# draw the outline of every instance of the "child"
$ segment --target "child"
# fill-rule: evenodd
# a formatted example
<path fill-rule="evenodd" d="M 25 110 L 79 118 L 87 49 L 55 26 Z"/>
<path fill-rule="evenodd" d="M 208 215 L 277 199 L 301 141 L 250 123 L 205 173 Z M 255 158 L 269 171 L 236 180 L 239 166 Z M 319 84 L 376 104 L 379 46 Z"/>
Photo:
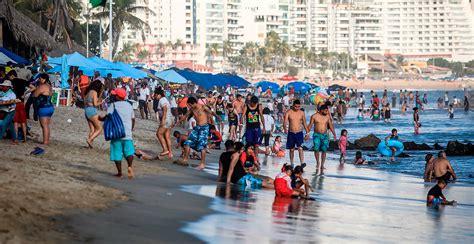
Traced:
<path fill-rule="evenodd" d="M 343 116 L 343 106 L 344 102 L 342 100 L 338 100 L 340 101 L 338 102 L 336 108 L 337 120 L 339 124 L 342 124 Z"/>
<path fill-rule="evenodd" d="M 239 158 L 241 163 L 242 163 L 244 170 L 248 173 L 252 172 L 253 171 L 258 171 L 260 167 L 260 162 L 259 164 L 258 159 L 255 155 L 255 147 L 253 143 L 247 143 L 245 146 L 245 151 L 241 153 L 240 158 Z"/>
<path fill-rule="evenodd" d="M 390 103 L 387 103 L 385 107 L 384 114 L 384 120 L 386 123 L 391 122 L 391 112 Z"/>
<path fill-rule="evenodd" d="M 275 123 L 273 118 L 270 114 L 270 109 L 267 107 L 263 109 L 263 116 L 265 123 L 265 131 L 262 132 L 262 137 L 263 143 L 265 147 L 265 154 L 268 155 L 270 154 L 269 142 L 270 138 L 275 126 Z"/>
<path fill-rule="evenodd" d="M 310 185 L 308 180 L 302 177 L 303 171 L 303 170 L 306 165 L 305 163 L 301 164 L 303 165 L 297 166 L 293 169 L 293 173 L 291 177 L 291 185 L 293 189 L 298 191 L 303 185 L 305 187 L 304 192 L 305 192 L 305 196 L 308 197 L 310 191 L 313 191 L 312 187 Z"/>
<path fill-rule="evenodd" d="M 357 151 L 355 157 L 353 164 L 357 165 L 361 165 L 376 164 L 376 163 L 367 158 L 367 159 L 362 156 L 362 152 L 361 151 Z"/>
<path fill-rule="evenodd" d="M 390 135 L 385 138 L 385 143 L 388 147 L 388 140 L 397 140 L 398 142 L 399 138 L 397 129 L 393 128 Z M 390 147 L 390 149 L 392 152 L 391 160 L 393 163 L 394 159 L 397 149 L 395 147 Z"/>
<path fill-rule="evenodd" d="M 194 117 L 195 116 L 190 116 L 188 119 L 188 135 L 190 134 L 196 125 L 196 121 Z"/>
<path fill-rule="evenodd" d="M 284 164 L 280 173 L 275 177 L 274 184 L 276 197 L 284 197 L 289 198 L 293 196 L 299 196 L 303 195 L 303 189 L 293 190 L 291 183 L 292 182 L 291 177 L 293 173 L 293 169 L 291 165 L 285 164 Z"/>
<path fill-rule="evenodd" d="M 272 149 L 273 154 L 274 154 L 279 157 L 284 157 L 285 155 L 285 151 L 282 147 L 281 137 L 279 136 L 278 135 L 275 139 Z"/>
<path fill-rule="evenodd" d="M 207 148 L 220 150 L 220 146 L 222 141 L 222 136 L 219 131 L 218 132 L 215 126 L 216 125 L 212 125 L 211 124 L 209 134 L 210 132 L 210 136 L 208 139 L 209 143 Z"/>
<path fill-rule="evenodd" d="M 340 164 L 344 164 L 345 163 L 345 159 L 347 144 L 347 131 L 348 130 L 345 129 L 341 130 L 341 135 L 339 139 L 338 146 L 341 153 L 340 158 Z"/>
<path fill-rule="evenodd" d="M 432 206 L 447 205 L 452 205 L 456 203 L 456 201 L 447 201 L 445 196 L 443 195 L 442 191 L 447 185 L 447 184 L 443 179 L 439 179 L 437 185 L 436 185 L 430 189 L 427 195 L 427 206 Z"/>
<path fill-rule="evenodd" d="M 357 119 L 360 121 L 364 119 L 363 109 L 361 108 L 359 108 L 358 111 Z"/>
<path fill-rule="evenodd" d="M 404 116 L 407 110 L 407 103 L 405 100 L 402 105 L 401 110 L 401 111 Z"/>
<path fill-rule="evenodd" d="M 448 114 L 450 119 L 453 119 L 454 117 L 454 111 L 453 104 L 450 104 L 448 110 Z"/>
<path fill-rule="evenodd" d="M 177 143 L 176 148 L 180 148 L 180 146 L 182 150 L 181 154 L 181 158 L 183 156 L 184 152 L 184 142 L 188 139 L 188 135 L 184 134 L 182 134 L 178 131 L 174 131 L 173 134 L 173 136 L 177 139 Z M 201 160 L 198 154 L 194 151 L 193 152 L 190 156 L 191 159 Z"/>
<path fill-rule="evenodd" d="M 236 129 L 238 125 L 238 115 L 235 111 L 231 103 L 230 102 L 227 106 L 228 113 L 229 131 L 229 139 L 235 141 L 237 138 Z"/>

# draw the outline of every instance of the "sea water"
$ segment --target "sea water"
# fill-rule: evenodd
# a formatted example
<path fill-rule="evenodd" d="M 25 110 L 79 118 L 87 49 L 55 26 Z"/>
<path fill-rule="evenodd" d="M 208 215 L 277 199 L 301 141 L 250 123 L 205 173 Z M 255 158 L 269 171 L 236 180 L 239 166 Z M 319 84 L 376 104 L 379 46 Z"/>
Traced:
<path fill-rule="evenodd" d="M 411 156 L 407 158 L 397 158 L 395 163 L 391 163 L 387 158 L 380 157 L 377 152 L 363 151 L 364 155 L 368 155 L 379 164 L 372 166 L 339 165 L 337 151 L 328 153 L 327 168 L 324 176 L 314 176 L 315 164 L 313 152 L 305 151 L 305 161 L 308 165 L 304 177 L 308 178 L 315 191 L 310 194 L 316 201 L 276 198 L 273 190 L 244 188 L 222 184 L 203 186 L 183 186 L 184 191 L 213 198 L 210 208 L 217 212 L 192 223 L 188 223 L 182 230 L 208 242 L 216 243 L 239 242 L 333 242 L 338 241 L 365 242 L 437 242 L 472 243 L 474 239 L 474 203 L 473 156 L 448 157 L 459 177 L 459 181 L 450 185 L 444 191 L 448 199 L 455 199 L 460 203 L 456 206 L 451 206 L 436 208 L 426 207 L 426 194 L 434 183 L 422 183 L 426 152 L 436 154 L 436 150 L 428 151 L 406 151 Z M 435 143 L 445 146 L 448 141 L 473 142 L 474 134 L 472 130 L 474 123 L 473 111 L 466 113 L 461 109 L 456 109 L 454 119 L 449 119 L 445 109 L 437 109 L 436 99 L 445 92 L 427 92 L 430 103 L 420 115 L 422 126 L 420 135 L 414 135 L 413 130 L 412 110 L 402 115 L 397 107 L 392 110 L 392 121 L 388 123 L 368 120 L 360 121 L 355 118 L 357 113 L 355 109 L 350 109 L 342 125 L 336 124 L 336 133 L 339 138 L 341 128 L 348 130 L 350 142 L 371 133 L 382 139 L 390 134 L 391 128 L 397 128 L 401 140 L 427 144 L 431 146 Z M 289 161 L 287 154 L 285 158 L 259 156 L 262 167 L 261 174 L 273 177 L 279 172 L 283 164 Z M 217 174 L 217 162 L 209 162 L 206 172 Z M 348 151 L 347 160 L 351 162 L 356 151 Z M 457 97 L 462 96 L 462 92 L 456 92 Z M 299 160 L 296 152 L 295 163 Z M 313 111 L 307 111 L 308 117 Z M 454 92 L 450 92 L 451 99 Z"/>

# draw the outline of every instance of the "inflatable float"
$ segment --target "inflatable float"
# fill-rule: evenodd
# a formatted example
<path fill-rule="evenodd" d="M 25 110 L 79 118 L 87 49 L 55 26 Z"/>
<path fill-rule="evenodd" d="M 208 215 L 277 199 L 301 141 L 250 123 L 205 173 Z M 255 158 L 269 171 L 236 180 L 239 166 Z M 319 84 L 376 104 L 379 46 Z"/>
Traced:
<path fill-rule="evenodd" d="M 395 156 L 396 156 L 400 155 L 403 151 L 404 150 L 404 146 L 403 143 L 397 140 L 388 140 L 386 145 L 385 141 L 381 141 L 378 145 L 378 150 L 383 156 L 390 157 L 392 156 L 392 152 L 390 148 L 391 147 L 397 148 L 396 149 L 396 151 Z"/>

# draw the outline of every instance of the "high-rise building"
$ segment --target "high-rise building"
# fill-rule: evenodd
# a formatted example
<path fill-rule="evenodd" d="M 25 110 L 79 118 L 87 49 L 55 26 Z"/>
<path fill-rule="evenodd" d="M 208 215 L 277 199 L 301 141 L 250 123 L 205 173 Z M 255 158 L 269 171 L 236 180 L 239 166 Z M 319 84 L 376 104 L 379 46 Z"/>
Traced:
<path fill-rule="evenodd" d="M 474 17 L 469 0 L 375 0 L 375 5 L 379 6 L 381 10 L 381 18 L 383 21 L 383 31 L 384 43 L 383 47 L 385 55 L 402 55 L 408 58 L 417 58 L 424 59 L 434 57 L 442 57 L 455 60 L 466 61 L 472 59 L 474 52 Z"/>

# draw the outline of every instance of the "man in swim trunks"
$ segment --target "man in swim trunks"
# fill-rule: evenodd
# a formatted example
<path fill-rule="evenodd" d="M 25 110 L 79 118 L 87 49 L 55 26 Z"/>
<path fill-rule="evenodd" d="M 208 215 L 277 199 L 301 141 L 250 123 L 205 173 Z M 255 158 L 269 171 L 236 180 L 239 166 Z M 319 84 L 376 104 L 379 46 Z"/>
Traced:
<path fill-rule="evenodd" d="M 261 134 L 261 124 L 265 132 L 265 123 L 263 115 L 263 107 L 259 104 L 259 100 L 256 96 L 252 96 L 250 100 L 250 104 L 246 105 L 243 111 L 243 115 L 240 119 L 240 124 L 243 124 L 245 118 L 246 126 L 245 135 L 245 139 L 246 143 L 251 143 L 255 145 L 255 155 L 258 156 L 259 150 L 258 146 L 260 142 Z"/>
<path fill-rule="evenodd" d="M 447 182 L 453 180 L 453 181 L 457 179 L 456 173 L 454 171 L 451 165 L 449 160 L 446 158 L 446 154 L 443 150 L 438 153 L 438 158 L 437 158 L 433 161 L 434 171 L 434 175 L 438 180 L 441 179 Z"/>
<path fill-rule="evenodd" d="M 307 128 L 310 130 L 314 126 L 313 143 L 314 141 L 314 152 L 317 163 L 317 170 L 316 168 L 317 173 L 323 174 L 324 169 L 324 165 L 326 157 L 326 152 L 329 146 L 329 141 L 328 130 L 330 130 L 334 137 L 335 142 L 337 139 L 333 124 L 329 113 L 328 106 L 325 104 L 320 107 L 319 112 L 317 112 L 311 116 L 310 122 Z M 321 152 L 321 162 L 320 159 L 319 152 Z"/>
<path fill-rule="evenodd" d="M 284 119 L 283 126 L 285 133 L 287 133 L 287 141 L 286 148 L 290 150 L 290 162 L 293 166 L 294 158 L 294 151 L 296 147 L 299 153 L 300 165 L 304 163 L 304 154 L 303 150 L 302 145 L 305 139 L 308 139 L 309 133 L 309 129 L 307 128 L 305 112 L 301 110 L 301 104 L 299 99 L 294 100 L 292 108 L 286 112 Z M 303 135 L 303 129 L 304 129 L 307 134 Z M 287 128 L 287 124 L 289 121 L 289 128 Z"/>
<path fill-rule="evenodd" d="M 197 169 L 204 169 L 205 165 L 206 151 L 208 143 L 209 127 L 209 117 L 214 116 L 220 121 L 220 117 L 216 113 L 212 111 L 205 105 L 198 104 L 197 100 L 193 97 L 189 97 L 187 103 L 190 109 L 185 116 L 175 123 L 179 124 L 185 119 L 192 115 L 196 120 L 196 125 L 193 129 L 188 138 L 184 143 L 184 149 L 185 151 L 182 159 L 183 163 L 186 163 L 189 157 L 191 150 L 191 148 L 198 152 L 201 152 L 201 162 Z"/>
<path fill-rule="evenodd" d="M 238 94 L 237 93 L 236 99 L 232 104 L 235 112 L 239 115 L 239 121 L 240 121 L 243 114 L 243 111 L 245 107 L 245 103 L 244 103 L 242 95 Z M 242 130 L 243 124 L 241 123 L 239 123 L 237 134 L 238 134 L 238 138 L 240 141 L 242 134 Z"/>

